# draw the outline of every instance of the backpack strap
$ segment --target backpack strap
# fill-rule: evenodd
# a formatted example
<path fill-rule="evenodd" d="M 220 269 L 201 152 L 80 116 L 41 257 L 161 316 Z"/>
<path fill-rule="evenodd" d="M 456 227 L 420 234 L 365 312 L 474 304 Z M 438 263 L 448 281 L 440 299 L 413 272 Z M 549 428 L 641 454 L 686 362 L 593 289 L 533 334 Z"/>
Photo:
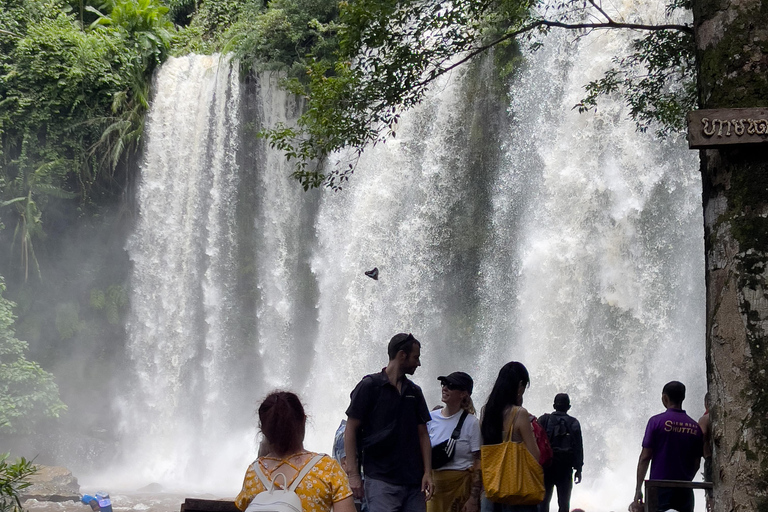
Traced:
<path fill-rule="evenodd" d="M 301 470 L 297 475 L 291 485 L 286 489 L 294 491 L 309 471 L 320 461 L 323 456 L 322 454 L 316 454 Z M 264 473 L 258 463 L 258 458 L 253 464 L 254 470 L 258 478 L 268 492 L 274 484 Z M 286 476 L 282 473 L 278 473 L 275 477 L 282 474 L 284 481 Z M 283 485 L 287 487 L 287 480 Z"/>
<path fill-rule="evenodd" d="M 445 450 L 451 459 L 452 458 L 456 443 L 460 435 L 462 427 L 466 418 L 468 414 L 468 411 L 464 410 L 456 427 L 453 431 L 450 437 L 447 441 L 447 444 Z"/>
<path fill-rule="evenodd" d="M 316 454 L 309 462 L 305 464 L 292 483 L 288 489 L 294 492 L 300 483 L 310 470 L 322 459 L 323 455 L 321 454 Z"/>
<path fill-rule="evenodd" d="M 459 438 L 460 436 L 461 430 L 464 423 L 468 415 L 468 411 L 464 410 L 456 427 L 453 431 L 451 437 L 451 438 L 455 440 Z"/>
<path fill-rule="evenodd" d="M 366 450 L 390 437 L 397 427 L 399 423 L 400 415 L 395 415 L 389 423 L 377 431 L 373 433 L 366 432 L 366 427 L 369 419 L 375 416 L 381 403 L 381 386 L 377 381 L 380 376 L 381 372 L 374 374 L 369 374 L 364 377 L 361 382 L 368 378 L 373 384 L 373 392 L 370 397 L 370 402 L 374 404 L 366 414 L 366 418 L 361 418 L 362 435 L 358 434 L 358 462 L 362 461 Z"/>
<path fill-rule="evenodd" d="M 570 426 L 571 427 L 569 419 L 571 419 L 571 417 L 566 417 L 568 418 L 561 418 L 561 422 L 562 422 L 565 428 L 567 436 L 568 435 L 572 435 Z"/>

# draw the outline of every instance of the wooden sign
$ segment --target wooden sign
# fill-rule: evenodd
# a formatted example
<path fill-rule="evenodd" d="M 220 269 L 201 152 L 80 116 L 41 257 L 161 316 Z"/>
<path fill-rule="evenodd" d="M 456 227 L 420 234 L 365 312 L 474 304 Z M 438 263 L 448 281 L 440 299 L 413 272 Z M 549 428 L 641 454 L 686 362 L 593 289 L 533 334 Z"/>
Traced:
<path fill-rule="evenodd" d="M 696 110 L 688 113 L 687 120 L 689 149 L 696 149 L 741 144 L 764 143 L 768 142 L 768 107 L 764 108 L 747 108 Z"/>

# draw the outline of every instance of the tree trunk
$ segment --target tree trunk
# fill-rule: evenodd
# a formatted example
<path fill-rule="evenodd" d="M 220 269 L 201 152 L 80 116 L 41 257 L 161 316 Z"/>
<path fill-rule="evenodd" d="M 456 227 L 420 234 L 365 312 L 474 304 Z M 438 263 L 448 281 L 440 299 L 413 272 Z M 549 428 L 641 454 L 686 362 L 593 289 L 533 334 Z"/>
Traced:
<path fill-rule="evenodd" d="M 768 512 L 768 301 L 768 147 L 767 143 L 703 150 L 701 156 L 705 234 L 707 303 L 707 368 L 714 447 L 713 462 L 715 511 Z M 768 107 L 768 3 L 760 0 L 693 0 L 701 108 Z"/>

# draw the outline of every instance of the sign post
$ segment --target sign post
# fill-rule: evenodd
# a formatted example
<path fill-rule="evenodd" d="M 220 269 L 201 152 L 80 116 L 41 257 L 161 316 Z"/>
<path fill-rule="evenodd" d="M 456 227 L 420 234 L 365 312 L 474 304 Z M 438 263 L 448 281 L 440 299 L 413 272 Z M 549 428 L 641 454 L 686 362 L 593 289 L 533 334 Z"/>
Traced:
<path fill-rule="evenodd" d="M 688 113 L 687 120 L 689 149 L 700 149 L 741 144 L 768 143 L 768 107 L 763 108 L 747 108 L 696 110 Z"/>

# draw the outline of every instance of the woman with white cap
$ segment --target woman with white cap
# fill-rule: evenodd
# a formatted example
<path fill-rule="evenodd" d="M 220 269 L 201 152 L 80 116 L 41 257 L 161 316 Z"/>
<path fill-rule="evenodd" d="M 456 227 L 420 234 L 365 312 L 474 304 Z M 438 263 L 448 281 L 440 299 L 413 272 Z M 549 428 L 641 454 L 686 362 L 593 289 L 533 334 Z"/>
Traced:
<path fill-rule="evenodd" d="M 427 503 L 427 512 L 474 512 L 479 510 L 481 487 L 479 464 L 480 449 L 482 442 L 479 424 L 471 397 L 474 382 L 469 375 L 463 372 L 454 372 L 446 376 L 438 377 L 442 385 L 441 399 L 445 406 L 431 413 L 432 420 L 427 424 L 433 450 L 433 478 L 435 489 L 433 496 Z"/>

